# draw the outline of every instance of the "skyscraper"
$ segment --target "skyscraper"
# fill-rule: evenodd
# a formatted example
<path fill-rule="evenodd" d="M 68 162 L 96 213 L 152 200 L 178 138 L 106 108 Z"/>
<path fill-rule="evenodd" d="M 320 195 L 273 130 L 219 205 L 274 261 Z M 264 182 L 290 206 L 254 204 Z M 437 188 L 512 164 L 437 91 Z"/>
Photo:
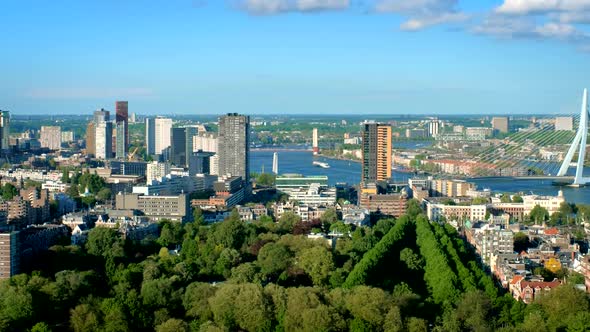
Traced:
<path fill-rule="evenodd" d="M 48 148 L 52 150 L 59 150 L 61 147 L 61 128 L 58 126 L 42 126 L 40 132 L 40 141 L 41 147 Z"/>
<path fill-rule="evenodd" d="M 219 118 L 219 139 L 218 143 L 219 165 L 219 175 L 241 176 L 245 182 L 249 182 L 249 141 L 250 121 L 249 116 L 240 115 L 236 113 L 229 113 Z"/>
<path fill-rule="evenodd" d="M 193 137 L 196 136 L 197 130 L 195 127 L 184 127 L 180 128 L 171 128 L 171 142 L 170 161 L 177 166 L 188 167 L 188 159 L 191 155 L 193 151 Z"/>
<path fill-rule="evenodd" d="M 113 136 L 112 127 L 112 122 L 108 121 L 102 121 L 96 124 L 95 133 L 95 158 L 108 159 L 112 157 L 112 140 Z"/>
<path fill-rule="evenodd" d="M 127 155 L 127 145 L 125 141 L 126 136 L 125 135 L 125 131 L 126 125 L 124 122 L 120 121 L 121 122 L 116 122 L 115 129 L 116 134 L 115 135 L 116 142 L 115 143 L 115 154 L 117 159 L 121 159 L 122 160 L 126 159 Z"/>
<path fill-rule="evenodd" d="M 129 143 L 128 120 L 128 101 L 117 101 L 115 106 L 116 108 L 116 124 L 118 128 L 119 123 L 123 123 L 123 129 L 121 129 L 123 133 L 124 140 L 121 140 L 121 143 L 124 144 L 124 154 L 126 155 L 128 151 Z M 117 139 L 117 144 L 119 144 L 119 139 Z M 117 145 L 117 151 L 119 148 Z"/>
<path fill-rule="evenodd" d="M 362 182 L 365 183 L 388 180 L 391 176 L 392 156 L 392 143 L 391 126 L 386 124 L 378 123 L 364 123 L 362 135 Z"/>
<path fill-rule="evenodd" d="M 93 122 L 96 124 L 103 121 L 110 121 L 110 112 L 101 108 L 101 109 L 95 111 L 93 117 Z"/>
<path fill-rule="evenodd" d="M 159 155 L 166 154 L 168 149 L 171 144 L 171 137 L 172 119 L 168 118 L 160 117 L 156 117 L 154 121 L 154 129 L 155 149 L 154 153 Z"/>
<path fill-rule="evenodd" d="M 86 133 L 86 155 L 93 156 L 95 156 L 96 152 L 96 127 L 95 123 L 92 121 L 88 123 Z"/>
<path fill-rule="evenodd" d="M 438 136 L 440 129 L 440 123 L 438 119 L 433 119 L 435 120 L 431 120 L 428 124 L 428 133 L 430 137 L 434 137 Z"/>
<path fill-rule="evenodd" d="M 145 121 L 145 125 L 146 131 L 145 135 L 146 147 L 146 151 L 148 155 L 154 155 L 155 153 L 155 119 L 153 118 L 146 118 Z"/>
<path fill-rule="evenodd" d="M 9 127 L 10 119 L 9 112 L 0 110 L 0 149 L 3 150 L 8 150 L 9 148 L 9 133 L 10 129 Z"/>

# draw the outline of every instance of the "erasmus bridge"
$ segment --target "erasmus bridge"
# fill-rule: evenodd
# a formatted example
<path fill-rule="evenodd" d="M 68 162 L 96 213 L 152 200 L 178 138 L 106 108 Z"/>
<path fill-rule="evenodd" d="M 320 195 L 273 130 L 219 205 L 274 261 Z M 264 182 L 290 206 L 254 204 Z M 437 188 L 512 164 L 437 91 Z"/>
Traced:
<path fill-rule="evenodd" d="M 470 178 L 504 178 L 509 177 L 521 179 L 549 179 L 554 180 L 560 184 L 578 187 L 590 185 L 590 177 L 584 176 L 584 166 L 586 159 L 586 151 L 588 131 L 588 101 L 587 90 L 584 88 L 580 114 L 564 116 L 561 118 L 571 121 L 571 130 L 557 130 L 556 120 L 542 119 L 535 121 L 531 127 L 522 129 L 499 142 L 494 143 L 473 155 L 466 162 Z M 576 168 L 572 175 L 571 168 Z M 577 125 L 577 131 L 573 130 Z"/>

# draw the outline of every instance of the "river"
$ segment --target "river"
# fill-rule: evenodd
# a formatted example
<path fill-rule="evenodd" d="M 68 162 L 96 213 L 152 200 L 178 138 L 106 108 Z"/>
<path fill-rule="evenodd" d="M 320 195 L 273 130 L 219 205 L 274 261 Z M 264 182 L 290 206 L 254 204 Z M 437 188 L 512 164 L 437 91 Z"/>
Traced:
<path fill-rule="evenodd" d="M 292 173 L 307 175 L 327 175 L 331 185 L 338 183 L 347 183 L 354 186 L 360 182 L 361 164 L 357 162 L 327 158 L 322 156 L 316 157 L 309 151 L 285 151 L 278 152 L 279 166 L 279 174 Z M 504 179 L 493 178 L 495 179 L 479 179 L 470 181 L 477 184 L 480 189 L 488 188 L 495 192 L 509 192 L 513 193 L 520 192 L 544 195 L 557 195 L 558 190 L 562 189 L 568 202 L 579 203 L 590 203 L 590 187 L 577 188 L 553 186 L 553 180 L 517 180 L 508 178 Z M 273 151 L 250 151 L 250 167 L 252 172 L 272 172 Z M 393 171 L 393 182 L 405 182 L 413 174 Z M 331 166 L 327 169 L 315 166 L 311 163 L 315 160 L 326 162 Z"/>

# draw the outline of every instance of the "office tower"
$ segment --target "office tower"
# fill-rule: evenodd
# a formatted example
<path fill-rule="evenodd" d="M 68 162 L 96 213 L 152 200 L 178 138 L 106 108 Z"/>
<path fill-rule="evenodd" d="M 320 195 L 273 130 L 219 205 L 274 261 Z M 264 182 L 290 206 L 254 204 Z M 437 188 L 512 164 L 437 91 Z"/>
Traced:
<path fill-rule="evenodd" d="M 125 141 L 126 136 L 125 135 L 125 130 L 126 126 L 124 122 L 117 122 L 115 126 L 115 152 L 116 158 L 121 160 L 125 160 L 127 156 L 127 152 L 126 148 L 128 147 Z"/>
<path fill-rule="evenodd" d="M 555 122 L 555 130 L 563 130 L 572 131 L 573 129 L 573 117 L 569 116 L 565 117 L 556 117 Z"/>
<path fill-rule="evenodd" d="M 189 156 L 188 164 L 189 176 L 193 176 L 199 174 L 210 174 L 211 170 L 211 159 L 215 154 L 211 152 L 207 152 L 199 151 L 197 152 L 192 152 Z"/>
<path fill-rule="evenodd" d="M 103 122 L 110 121 L 110 112 L 105 110 L 101 108 L 100 110 L 96 110 L 94 113 L 93 118 L 93 122 L 96 124 L 100 122 Z"/>
<path fill-rule="evenodd" d="M 319 154 L 318 137 L 318 130 L 317 128 L 313 128 L 312 139 L 313 156 Z"/>
<path fill-rule="evenodd" d="M 95 123 L 91 121 L 91 122 L 88 123 L 86 133 L 86 155 L 93 156 L 97 155 L 96 154 L 96 127 Z"/>
<path fill-rule="evenodd" d="M 121 129 L 123 133 L 124 140 L 121 141 L 124 146 L 124 154 L 126 155 L 128 152 L 129 143 L 128 120 L 128 101 L 117 101 L 115 106 L 116 110 L 116 123 L 118 128 L 119 123 L 123 123 L 123 129 Z M 116 149 L 119 149 L 118 145 Z M 119 142 L 119 139 L 116 140 Z"/>
<path fill-rule="evenodd" d="M 108 159 L 112 157 L 112 143 L 113 133 L 112 122 L 102 121 L 96 124 L 95 133 L 95 157 L 102 159 Z"/>
<path fill-rule="evenodd" d="M 10 119 L 9 112 L 0 110 L 0 149 L 3 150 L 7 150 L 9 149 L 9 145 Z"/>
<path fill-rule="evenodd" d="M 364 123 L 362 135 L 362 182 L 365 183 L 388 180 L 391 176 L 392 156 L 392 141 L 391 128 L 389 125 L 380 123 Z"/>
<path fill-rule="evenodd" d="M 184 167 L 188 167 L 188 161 L 187 156 L 190 157 L 193 152 L 193 139 L 197 133 L 197 129 L 194 127 L 184 127 L 180 128 L 171 128 L 171 141 L 170 160 L 174 165 Z"/>
<path fill-rule="evenodd" d="M 146 131 L 145 135 L 146 147 L 146 153 L 149 155 L 154 155 L 155 153 L 155 119 L 153 118 L 146 118 L 145 121 L 145 125 Z"/>
<path fill-rule="evenodd" d="M 273 164 L 272 171 L 276 176 L 278 173 L 278 153 L 276 152 L 274 152 L 273 157 Z"/>
<path fill-rule="evenodd" d="M 59 150 L 61 147 L 61 128 L 58 126 L 42 126 L 40 132 L 40 141 L 41 147 L 46 148 L 53 150 Z"/>
<path fill-rule="evenodd" d="M 214 175 L 219 175 L 219 156 L 220 155 L 216 154 L 212 156 L 209 158 L 210 166 L 209 174 Z"/>
<path fill-rule="evenodd" d="M 156 117 L 154 120 L 154 137 L 155 147 L 154 154 L 159 154 L 157 155 L 165 154 L 167 149 L 171 144 L 171 139 L 172 119 L 168 118 L 160 117 Z"/>
<path fill-rule="evenodd" d="M 249 141 L 250 121 L 249 116 L 239 115 L 236 113 L 230 113 L 219 118 L 219 139 L 218 143 L 219 155 L 219 175 L 241 176 L 246 183 L 249 182 Z"/>
<path fill-rule="evenodd" d="M 509 131 L 509 121 L 508 117 L 493 117 L 491 121 L 492 127 L 495 130 L 502 133 L 508 133 Z"/>
<path fill-rule="evenodd" d="M 136 123 L 137 119 L 136 113 L 131 113 L 131 115 L 129 117 L 129 122 L 132 123 Z"/>
<path fill-rule="evenodd" d="M 440 129 L 440 124 L 438 120 L 436 118 L 435 120 L 431 120 L 428 124 L 428 132 L 430 137 L 434 137 L 438 136 Z"/>

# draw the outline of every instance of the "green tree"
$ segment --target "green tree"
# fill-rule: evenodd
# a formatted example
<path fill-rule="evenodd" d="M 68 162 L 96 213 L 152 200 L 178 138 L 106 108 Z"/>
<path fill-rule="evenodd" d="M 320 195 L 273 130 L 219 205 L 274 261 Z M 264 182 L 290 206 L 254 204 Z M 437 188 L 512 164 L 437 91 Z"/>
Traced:
<path fill-rule="evenodd" d="M 294 228 L 297 223 L 301 221 L 301 218 L 295 214 L 291 212 L 286 212 L 281 215 L 281 216 L 278 221 L 278 227 L 281 232 L 286 233 L 292 233 Z"/>
<path fill-rule="evenodd" d="M 407 204 L 406 214 L 411 217 L 415 217 L 419 214 L 422 213 L 422 209 L 418 200 L 414 199 L 410 199 Z"/>
<path fill-rule="evenodd" d="M 204 217 L 202 209 L 198 207 L 194 207 L 193 210 L 193 222 L 197 225 L 203 225 L 205 224 Z"/>
<path fill-rule="evenodd" d="M 40 322 L 38 323 L 37 323 L 31 328 L 30 332 L 50 332 L 52 331 L 48 324 L 47 324 L 44 322 Z"/>
<path fill-rule="evenodd" d="M 515 203 L 522 203 L 524 202 L 522 197 L 519 195 L 513 195 L 512 198 L 512 202 Z"/>
<path fill-rule="evenodd" d="M 511 203 L 512 201 L 511 196 L 509 194 L 505 193 L 501 195 L 500 199 L 502 203 Z"/>
<path fill-rule="evenodd" d="M 320 219 L 323 224 L 328 224 L 330 225 L 338 221 L 338 215 L 335 209 L 333 208 L 329 208 L 321 215 Z"/>
<path fill-rule="evenodd" d="M 2 198 L 5 200 L 11 200 L 13 197 L 18 195 L 18 191 L 16 187 L 10 183 L 5 183 L 2 188 Z"/>
<path fill-rule="evenodd" d="M 116 230 L 103 227 L 96 227 L 88 233 L 88 238 L 86 244 L 86 248 L 89 254 L 97 256 L 108 257 L 123 257 L 124 253 L 122 240 L 120 238 Z"/>
<path fill-rule="evenodd" d="M 189 325 L 185 322 L 179 319 L 171 318 L 159 325 L 155 328 L 156 332 L 189 332 Z"/>
<path fill-rule="evenodd" d="M 549 218 L 549 214 L 547 210 L 539 205 L 535 205 L 531 210 L 529 214 L 529 219 L 536 224 L 539 224 L 544 222 L 548 220 Z"/>
<path fill-rule="evenodd" d="M 310 276 L 314 284 L 314 285 L 321 286 L 327 284 L 330 275 L 334 269 L 334 264 L 332 254 L 328 249 L 322 246 L 317 246 L 303 250 L 298 257 L 297 261 L 299 266 Z"/>
<path fill-rule="evenodd" d="M 260 268 L 262 273 L 268 277 L 275 278 L 285 271 L 291 264 L 292 258 L 292 254 L 288 247 L 282 244 L 272 242 L 263 246 L 260 250 L 257 259 L 257 264 Z"/>
<path fill-rule="evenodd" d="M 256 183 L 257 185 L 266 186 L 273 186 L 275 182 L 275 176 L 274 174 L 266 173 L 262 173 L 256 177 Z"/>
<path fill-rule="evenodd" d="M 88 304 L 81 304 L 70 310 L 70 325 L 72 329 L 76 332 L 101 331 L 98 312 Z"/>
<path fill-rule="evenodd" d="M 96 195 L 96 199 L 102 202 L 104 202 L 111 199 L 111 190 L 108 188 L 101 188 Z"/>

